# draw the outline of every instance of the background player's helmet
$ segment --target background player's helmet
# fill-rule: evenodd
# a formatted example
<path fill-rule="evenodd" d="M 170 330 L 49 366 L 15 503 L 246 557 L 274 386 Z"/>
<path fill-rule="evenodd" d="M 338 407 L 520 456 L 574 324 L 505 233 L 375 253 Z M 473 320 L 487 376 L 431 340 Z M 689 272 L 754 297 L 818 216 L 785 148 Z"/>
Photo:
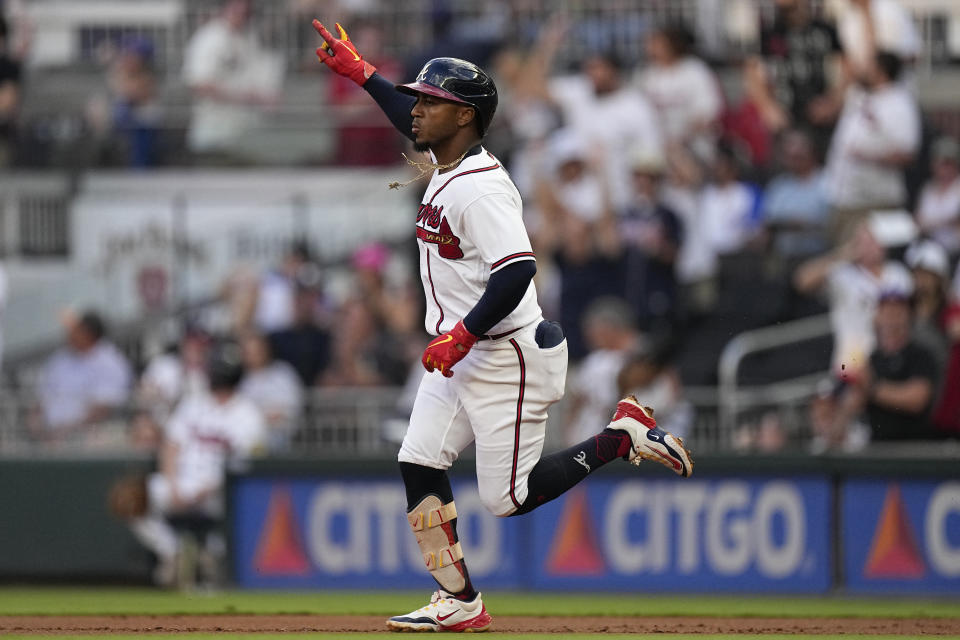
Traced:
<path fill-rule="evenodd" d="M 239 345 L 233 342 L 224 342 L 213 347 L 210 353 L 207 364 L 207 373 L 209 384 L 211 390 L 233 390 L 238 386 L 243 376 L 242 352 Z"/>
<path fill-rule="evenodd" d="M 494 115 L 498 102 L 497 89 L 492 78 L 475 64 L 458 58 L 443 57 L 432 59 L 425 64 L 413 83 L 396 86 L 399 91 L 411 95 L 421 93 L 469 105 L 475 108 L 478 119 L 480 136 L 484 136 Z"/>

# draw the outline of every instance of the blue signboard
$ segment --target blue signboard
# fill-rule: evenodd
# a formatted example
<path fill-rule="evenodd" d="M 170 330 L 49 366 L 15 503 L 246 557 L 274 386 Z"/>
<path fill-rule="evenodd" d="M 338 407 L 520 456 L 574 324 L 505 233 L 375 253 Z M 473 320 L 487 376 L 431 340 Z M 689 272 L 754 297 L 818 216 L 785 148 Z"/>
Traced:
<path fill-rule="evenodd" d="M 829 483 L 824 479 L 721 479 L 674 481 L 648 481 L 644 479 L 584 483 L 561 499 L 538 509 L 533 515 L 533 538 L 542 542 L 534 547 L 535 587 L 568 589 L 821 592 L 830 587 L 830 544 L 831 516 Z"/>
<path fill-rule="evenodd" d="M 525 517 L 498 519 L 483 510 L 474 481 L 455 483 L 459 531 L 473 582 L 480 588 L 522 588 L 598 590 L 712 590 L 822 592 L 830 586 L 829 532 L 831 528 L 830 490 L 826 479 L 715 479 L 690 481 L 594 478 Z M 240 586 L 252 588 L 370 588 L 433 587 L 405 518 L 405 496 L 401 483 L 396 480 L 260 477 L 238 478 L 232 492 L 235 577 Z"/>
<path fill-rule="evenodd" d="M 238 477 L 231 493 L 234 575 L 239 586 L 251 588 L 422 588 L 430 590 L 436 587 L 426 570 L 405 515 L 406 497 L 400 479 L 339 480 L 323 478 Z M 458 529 L 472 578 L 487 587 L 518 588 L 517 566 L 520 549 L 517 519 L 497 519 L 482 507 L 475 483 L 454 484 L 457 499 Z"/>
<path fill-rule="evenodd" d="M 960 592 L 960 482 L 927 480 L 899 481 L 888 479 L 850 480 L 844 484 L 842 492 L 842 531 L 845 583 L 851 591 L 878 592 Z"/>

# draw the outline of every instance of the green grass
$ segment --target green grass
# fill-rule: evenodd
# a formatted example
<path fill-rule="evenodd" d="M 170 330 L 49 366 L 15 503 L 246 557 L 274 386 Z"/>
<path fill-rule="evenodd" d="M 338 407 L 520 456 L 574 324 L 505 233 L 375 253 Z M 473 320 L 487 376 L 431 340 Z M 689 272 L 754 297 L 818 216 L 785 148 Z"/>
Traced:
<path fill-rule="evenodd" d="M 411 610 L 423 605 L 428 594 L 422 591 L 390 592 L 269 592 L 231 591 L 206 595 L 191 595 L 145 588 L 66 588 L 0 587 L 0 615 L 275 614 L 359 614 L 388 616 Z M 616 616 L 669 615 L 781 617 L 833 617 L 960 618 L 960 608 L 955 601 L 943 599 L 882 598 L 652 595 L 642 594 L 622 595 L 489 592 L 483 597 L 488 609 L 496 615 L 534 615 L 559 616 L 604 615 Z"/>
<path fill-rule="evenodd" d="M 600 637 L 613 639 L 650 640 L 667 638 L 671 640 L 743 640 L 744 636 L 752 640 L 796 640 L 800 635 L 776 635 L 762 634 L 757 635 L 707 634 L 609 634 L 563 634 L 562 638 L 569 639 L 583 638 L 593 640 Z M 382 640 L 389 636 L 383 633 L 355 633 L 261 634 L 234 634 L 244 640 L 324 640 L 338 638 L 348 638 L 352 640 Z M 904 636 L 880 635 L 846 634 L 807 636 L 822 640 L 903 640 Z M 225 634 L 180 634 L 149 634 L 148 638 L 160 640 L 175 638 L 179 640 L 224 640 Z M 91 635 L 59 635 L 49 636 L 27 635 L 4 636 L 4 640 L 90 640 Z M 556 640 L 560 634 L 512 634 L 508 637 L 526 640 Z M 109 635 L 110 640 L 144 640 L 144 635 Z M 938 640 L 960 640 L 960 636 L 937 636 Z M 496 634 L 488 637 L 495 638 Z"/>

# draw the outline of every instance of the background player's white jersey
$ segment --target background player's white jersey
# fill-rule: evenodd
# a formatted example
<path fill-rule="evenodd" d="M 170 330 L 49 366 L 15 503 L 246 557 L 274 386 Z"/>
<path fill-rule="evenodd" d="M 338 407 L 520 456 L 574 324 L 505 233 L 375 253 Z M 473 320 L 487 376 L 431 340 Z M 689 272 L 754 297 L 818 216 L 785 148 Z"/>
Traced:
<path fill-rule="evenodd" d="M 166 428 L 166 437 L 178 446 L 176 480 L 179 491 L 188 496 L 222 485 L 225 468 L 233 460 L 246 457 L 265 445 L 267 432 L 262 414 L 253 402 L 240 394 L 236 394 L 224 404 L 219 404 L 210 394 L 201 394 L 184 400 L 176 410 Z"/>
<path fill-rule="evenodd" d="M 483 294 L 491 273 L 520 260 L 533 260 L 534 256 L 522 218 L 522 203 L 519 193 L 499 161 L 485 150 L 465 158 L 457 168 L 446 173 L 435 172 L 420 204 L 416 225 L 420 257 L 420 270 L 426 298 L 425 327 L 430 334 L 439 335 L 448 331 L 472 309 Z M 493 335 L 508 332 L 537 320 L 541 315 L 533 282 L 516 308 L 487 333 Z"/>

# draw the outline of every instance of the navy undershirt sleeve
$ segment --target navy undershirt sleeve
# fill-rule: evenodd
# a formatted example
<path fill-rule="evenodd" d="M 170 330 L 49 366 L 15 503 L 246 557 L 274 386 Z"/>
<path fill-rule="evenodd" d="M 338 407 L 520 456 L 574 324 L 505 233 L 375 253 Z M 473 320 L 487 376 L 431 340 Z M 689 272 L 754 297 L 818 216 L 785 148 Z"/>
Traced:
<path fill-rule="evenodd" d="M 363 88 L 371 95 L 398 131 L 413 141 L 412 126 L 412 117 L 410 113 L 417 99 L 398 91 L 393 83 L 376 73 L 375 73 L 364 83 Z"/>
<path fill-rule="evenodd" d="M 506 266 L 491 275 L 488 281 L 486 289 L 478 302 L 463 320 L 465 328 L 475 336 L 483 335 L 513 311 L 521 301 L 536 271 L 536 264 L 534 260 L 523 260 Z"/>

